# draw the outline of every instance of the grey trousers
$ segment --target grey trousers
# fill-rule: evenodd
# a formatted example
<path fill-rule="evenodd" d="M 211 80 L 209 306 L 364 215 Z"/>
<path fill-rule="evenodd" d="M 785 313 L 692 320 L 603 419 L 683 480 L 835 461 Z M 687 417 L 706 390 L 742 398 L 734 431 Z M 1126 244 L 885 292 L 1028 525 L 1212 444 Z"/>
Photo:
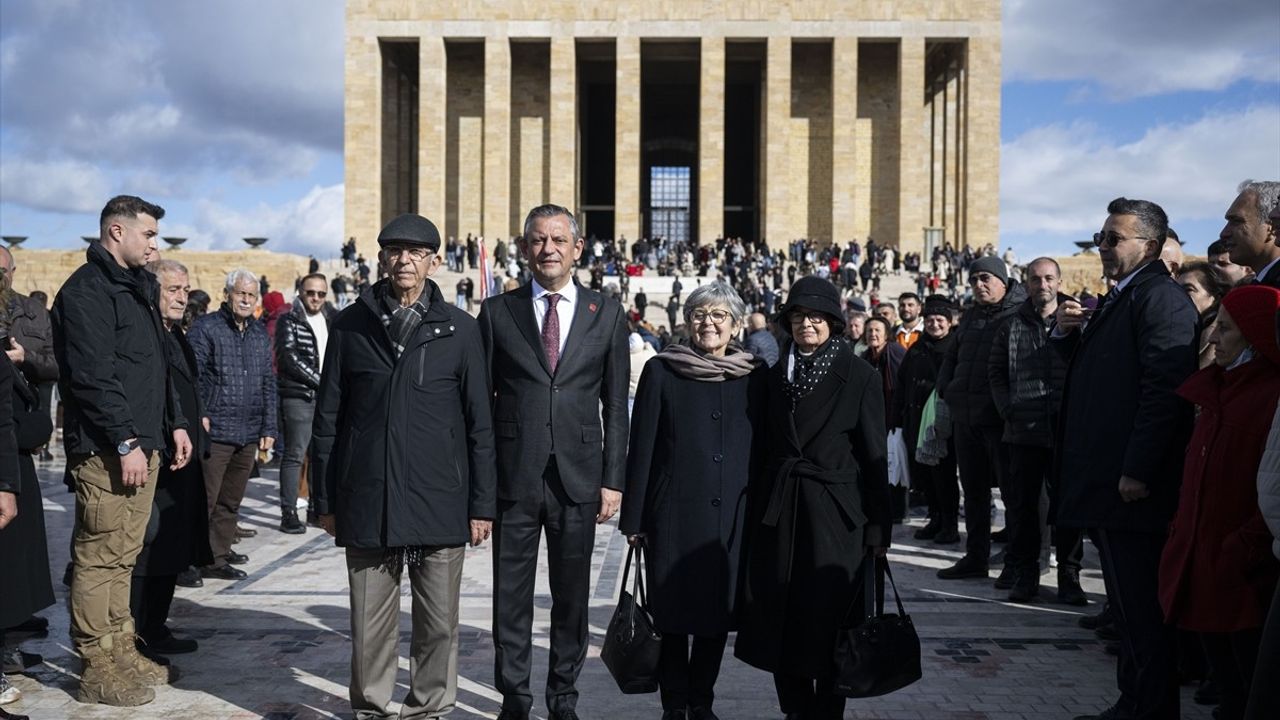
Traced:
<path fill-rule="evenodd" d="M 456 703 L 459 606 L 459 594 L 465 547 L 435 547 L 419 567 L 407 567 L 412 598 L 409 691 L 398 716 L 403 719 L 444 717 Z M 388 570 L 383 563 L 384 552 L 380 549 L 346 549 L 350 594 L 352 647 L 352 669 L 349 693 L 355 720 L 369 720 L 396 717 L 389 709 L 398 671 L 400 615 L 400 570 Z"/>

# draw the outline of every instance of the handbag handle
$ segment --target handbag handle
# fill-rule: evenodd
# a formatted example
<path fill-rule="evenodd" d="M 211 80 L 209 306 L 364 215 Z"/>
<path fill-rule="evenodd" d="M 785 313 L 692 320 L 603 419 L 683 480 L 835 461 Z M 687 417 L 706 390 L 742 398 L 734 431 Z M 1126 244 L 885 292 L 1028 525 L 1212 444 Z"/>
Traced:
<path fill-rule="evenodd" d="M 626 587 L 630 573 L 633 555 L 636 560 L 636 575 L 632 582 L 631 590 L 633 598 L 636 598 L 640 606 L 647 605 L 643 575 L 642 564 L 643 560 L 641 543 L 630 547 L 625 561 L 622 585 Z"/>
<path fill-rule="evenodd" d="M 906 617 L 905 609 L 894 582 L 887 558 L 883 559 L 877 559 L 877 567 L 889 581 L 890 587 L 892 588 L 899 615 L 901 617 Z M 876 601 L 876 609 L 877 615 L 883 615 L 884 607 L 884 583 L 878 583 Z"/>

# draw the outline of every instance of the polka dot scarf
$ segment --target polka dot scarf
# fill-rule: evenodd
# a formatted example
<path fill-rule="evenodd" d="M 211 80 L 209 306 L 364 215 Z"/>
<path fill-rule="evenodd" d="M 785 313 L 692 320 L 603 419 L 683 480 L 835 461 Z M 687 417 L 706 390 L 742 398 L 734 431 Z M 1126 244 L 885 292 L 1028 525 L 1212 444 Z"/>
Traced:
<path fill-rule="evenodd" d="M 818 384 L 823 380 L 836 356 L 841 338 L 837 337 L 830 339 L 810 355 L 804 356 L 793 346 L 795 362 L 793 377 L 784 381 L 784 391 L 792 400 L 793 406 L 815 389 Z"/>

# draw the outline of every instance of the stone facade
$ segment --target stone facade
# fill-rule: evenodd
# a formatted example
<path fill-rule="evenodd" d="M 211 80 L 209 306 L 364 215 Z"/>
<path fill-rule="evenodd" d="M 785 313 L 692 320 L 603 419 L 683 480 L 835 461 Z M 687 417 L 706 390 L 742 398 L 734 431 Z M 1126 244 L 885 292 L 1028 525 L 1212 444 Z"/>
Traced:
<path fill-rule="evenodd" d="M 649 60 L 677 41 L 697 47 L 688 66 L 696 75 L 697 99 L 688 109 L 696 149 L 690 155 L 689 235 L 705 243 L 724 233 L 726 157 L 749 151 L 758 160 L 754 225 L 775 247 L 801 236 L 823 242 L 874 239 L 908 250 L 923 250 L 925 228 L 940 228 L 947 242 L 980 245 L 997 239 L 1000 99 L 1000 3 L 996 0 L 619 0 L 585 3 L 563 0 L 513 0 L 497 3 L 462 0 L 348 0 L 346 23 L 346 231 L 368 255 L 387 213 L 387 139 L 382 58 L 389 43 L 409 43 L 418 56 L 416 209 L 436 221 L 446 235 L 517 235 L 526 210 L 548 201 L 578 209 L 583 196 L 584 132 L 584 58 L 607 57 L 615 100 L 612 127 L 594 128 L 612 138 L 612 235 L 633 238 L 646 234 L 650 142 L 641 103 Z M 729 147 L 726 141 L 726 62 L 741 45 L 754 43 L 759 49 L 757 146 Z"/>

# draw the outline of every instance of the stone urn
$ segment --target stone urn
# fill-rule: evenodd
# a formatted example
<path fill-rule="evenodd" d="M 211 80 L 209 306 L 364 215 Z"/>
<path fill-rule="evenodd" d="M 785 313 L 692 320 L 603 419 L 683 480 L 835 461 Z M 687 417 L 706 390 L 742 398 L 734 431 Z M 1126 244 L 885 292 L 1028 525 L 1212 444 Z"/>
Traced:
<path fill-rule="evenodd" d="M 167 236 L 162 239 L 169 245 L 171 249 L 176 249 L 188 240 L 184 237 L 169 237 Z"/>
<path fill-rule="evenodd" d="M 264 237 L 246 237 L 242 240 L 252 248 L 256 249 L 268 242 L 268 238 Z"/>
<path fill-rule="evenodd" d="M 0 236 L 0 240 L 7 244 L 11 248 L 16 247 L 24 242 L 29 236 Z"/>

